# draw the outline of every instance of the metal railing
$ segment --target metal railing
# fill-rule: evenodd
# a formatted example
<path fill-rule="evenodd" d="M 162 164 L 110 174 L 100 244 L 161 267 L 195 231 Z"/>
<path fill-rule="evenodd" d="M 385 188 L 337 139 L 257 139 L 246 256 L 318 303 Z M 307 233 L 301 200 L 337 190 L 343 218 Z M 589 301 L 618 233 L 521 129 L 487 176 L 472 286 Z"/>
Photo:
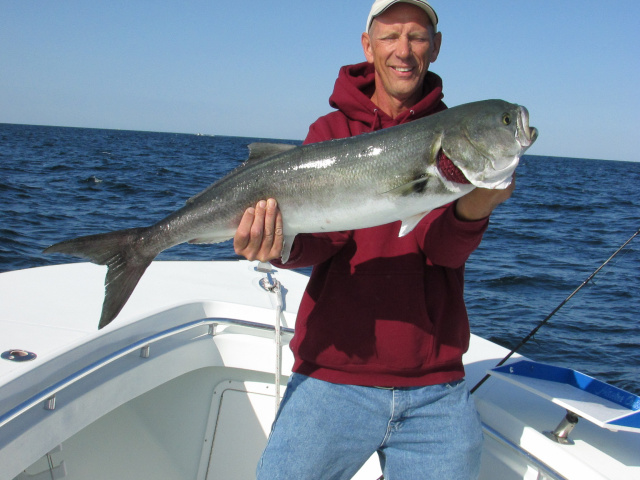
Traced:
<path fill-rule="evenodd" d="M 237 326 L 249 329 L 262 331 L 275 332 L 275 326 L 261 323 L 225 318 L 204 318 L 173 327 L 136 341 L 84 367 L 31 397 L 0 416 L 0 428 L 41 403 L 46 410 L 55 410 L 55 395 L 73 384 L 117 360 L 138 350 L 142 358 L 148 358 L 150 351 L 150 346 L 155 343 L 178 334 L 200 327 L 209 326 L 208 336 L 216 336 L 216 326 Z M 524 457 L 546 477 L 551 479 L 566 480 L 566 478 L 494 429 L 483 423 L 482 426 L 484 434 Z M 281 334 L 293 335 L 294 329 L 281 326 Z"/>
<path fill-rule="evenodd" d="M 139 340 L 112 353 L 94 362 L 75 372 L 38 393 L 6 412 L 0 415 L 0 428 L 39 404 L 43 403 L 46 410 L 54 410 L 56 394 L 84 378 L 119 359 L 140 349 L 140 357 L 148 358 L 150 345 L 175 335 L 200 327 L 209 325 L 209 335 L 216 336 L 216 326 L 238 326 L 249 329 L 275 332 L 275 326 L 242 320 L 223 318 L 204 318 L 171 328 Z M 294 329 L 282 327 L 281 332 L 285 334 L 293 335 Z"/>
<path fill-rule="evenodd" d="M 551 467 L 519 445 L 497 431 L 497 430 L 482 422 L 483 433 L 485 437 L 489 437 L 500 444 L 526 459 L 537 471 L 544 476 L 540 478 L 552 480 L 568 480 L 567 478 L 556 471 Z"/>

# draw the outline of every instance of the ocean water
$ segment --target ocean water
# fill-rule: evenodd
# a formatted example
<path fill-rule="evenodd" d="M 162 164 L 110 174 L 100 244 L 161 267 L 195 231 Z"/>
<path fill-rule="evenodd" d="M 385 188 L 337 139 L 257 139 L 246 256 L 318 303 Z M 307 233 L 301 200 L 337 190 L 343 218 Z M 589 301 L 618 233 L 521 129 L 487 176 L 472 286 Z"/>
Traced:
<path fill-rule="evenodd" d="M 247 138 L 0 124 L 0 272 L 73 261 L 73 257 L 41 254 L 43 248 L 66 238 L 154 223 L 247 158 L 247 144 L 261 139 Z M 465 294 L 473 332 L 507 347 L 512 348 L 570 294 L 623 243 L 640 228 L 640 163 L 534 156 L 524 156 L 517 171 L 517 188 L 512 198 L 496 210 L 482 244 L 467 263 Z M 538 360 L 573 368 L 640 395 L 640 235 L 561 309 L 519 352 Z M 159 260 L 224 260 L 237 258 L 230 242 L 217 245 L 179 245 L 160 254 Z"/>

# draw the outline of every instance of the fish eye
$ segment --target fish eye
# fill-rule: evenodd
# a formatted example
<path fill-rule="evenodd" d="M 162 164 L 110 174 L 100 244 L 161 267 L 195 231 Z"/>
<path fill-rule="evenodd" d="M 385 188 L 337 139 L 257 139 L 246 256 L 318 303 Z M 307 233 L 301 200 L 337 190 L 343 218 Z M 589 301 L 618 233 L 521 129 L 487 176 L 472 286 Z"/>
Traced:
<path fill-rule="evenodd" d="M 511 118 L 509 114 L 508 113 L 504 113 L 502 117 L 502 123 L 505 125 L 510 125 L 511 121 Z"/>

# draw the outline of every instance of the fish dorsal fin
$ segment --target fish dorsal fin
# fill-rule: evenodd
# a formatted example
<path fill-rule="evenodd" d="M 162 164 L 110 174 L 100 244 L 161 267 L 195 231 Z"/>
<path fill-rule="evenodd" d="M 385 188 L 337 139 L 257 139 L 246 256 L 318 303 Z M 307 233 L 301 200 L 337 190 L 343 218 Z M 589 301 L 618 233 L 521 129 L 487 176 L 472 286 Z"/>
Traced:
<path fill-rule="evenodd" d="M 402 223 L 399 232 L 398 237 L 402 237 L 406 235 L 412 231 L 415 227 L 430 211 L 426 211 L 412 216 L 402 220 Z"/>
<path fill-rule="evenodd" d="M 248 145 L 250 152 L 248 159 L 243 164 L 243 165 L 249 162 L 260 161 L 284 152 L 297 148 L 297 146 L 291 144 L 269 143 L 256 142 Z M 186 203 L 191 204 L 199 198 L 210 191 L 213 186 L 213 184 L 201 192 L 188 199 Z"/>
<path fill-rule="evenodd" d="M 248 145 L 250 152 L 247 162 L 258 161 L 288 151 L 297 147 L 296 145 L 275 143 L 252 143 Z"/>

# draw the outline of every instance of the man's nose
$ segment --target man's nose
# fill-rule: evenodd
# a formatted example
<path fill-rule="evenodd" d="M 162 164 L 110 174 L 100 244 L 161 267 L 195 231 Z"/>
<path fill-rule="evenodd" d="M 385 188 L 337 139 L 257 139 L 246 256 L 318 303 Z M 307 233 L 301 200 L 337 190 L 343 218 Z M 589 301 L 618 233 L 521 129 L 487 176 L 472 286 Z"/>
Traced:
<path fill-rule="evenodd" d="M 400 58 L 406 58 L 410 56 L 412 50 L 411 43 L 408 38 L 403 36 L 399 38 L 396 47 L 396 55 Z"/>

